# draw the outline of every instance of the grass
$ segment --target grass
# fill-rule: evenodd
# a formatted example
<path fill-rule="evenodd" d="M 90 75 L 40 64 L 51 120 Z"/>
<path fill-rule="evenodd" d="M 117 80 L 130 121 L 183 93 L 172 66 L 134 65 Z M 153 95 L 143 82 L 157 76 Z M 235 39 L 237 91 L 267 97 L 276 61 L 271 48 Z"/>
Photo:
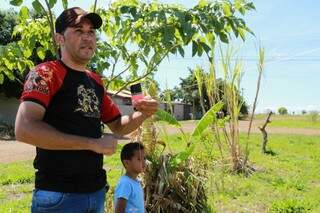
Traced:
<path fill-rule="evenodd" d="M 320 129 L 320 121 L 315 121 L 317 122 L 311 121 L 311 119 L 307 117 L 302 117 L 298 119 L 287 117 L 289 118 L 285 118 L 277 120 L 273 120 L 271 116 L 271 120 L 272 122 L 267 126 L 274 127 L 282 127 L 293 128 L 297 128 L 316 129 Z"/>
<path fill-rule="evenodd" d="M 244 177 L 240 175 L 231 175 L 215 164 L 219 158 L 218 149 L 216 145 L 212 145 L 203 138 L 196 141 L 199 145 L 197 147 L 196 155 L 199 159 L 205 160 L 213 162 L 207 171 L 209 175 L 207 186 L 209 198 L 209 202 L 217 212 L 290 212 L 288 209 L 293 209 L 291 212 L 319 212 L 320 208 L 319 202 L 320 200 L 320 166 L 319 168 L 320 145 L 318 137 L 312 136 L 271 135 L 268 148 L 273 151 L 274 155 L 263 155 L 260 151 L 260 145 L 261 135 L 252 135 L 249 144 L 251 152 L 250 157 L 251 163 L 258 170 L 251 177 Z M 183 149 L 184 145 L 178 136 L 171 137 L 171 148 L 175 150 Z M 242 143 L 246 140 L 246 136 L 242 135 L 241 139 Z"/>
<path fill-rule="evenodd" d="M 277 127 L 296 128 L 316 129 L 320 129 L 320 119 L 315 120 L 317 121 L 312 121 L 311 115 L 272 115 L 271 118 L 271 123 L 267 125 L 269 126 L 267 127 Z M 255 119 L 260 120 L 265 120 L 267 115 L 263 114 L 257 114 L 259 115 L 255 115 Z"/>
<path fill-rule="evenodd" d="M 34 176 L 33 167 L 31 161 L 8 164 L 0 164 L 0 185 L 18 184 L 29 183 L 33 182 Z"/>
<path fill-rule="evenodd" d="M 216 144 L 212 144 L 208 139 L 211 135 L 207 133 L 193 143 L 197 144 L 194 156 L 197 160 L 207 163 L 207 170 L 208 178 L 206 183 L 207 185 L 208 202 L 216 212 L 320 212 L 320 168 L 319 164 L 320 160 L 320 146 L 319 137 L 314 136 L 286 135 L 269 135 L 269 142 L 267 148 L 272 151 L 273 155 L 265 155 L 260 153 L 260 147 L 261 135 L 257 134 L 253 134 L 249 142 L 250 152 L 250 162 L 257 170 L 254 174 L 249 177 L 244 177 L 240 175 L 232 175 L 226 172 L 226 170 L 217 163 L 220 159 L 218 149 Z M 8 164 L 0 164 L 0 212 L 29 212 L 34 178 L 32 165 L 32 161 L 27 161 Z M 121 145 L 119 145 L 117 153 L 110 157 L 105 157 L 104 162 L 104 166 L 108 172 L 108 181 L 112 188 L 115 186 L 123 171 L 119 156 L 120 154 Z M 174 152 L 185 149 L 186 145 L 178 135 L 169 136 L 170 144 L 166 147 Z M 244 133 L 241 137 L 242 144 L 246 141 L 246 137 Z M 110 203 L 113 195 L 109 192 L 107 196 Z"/>

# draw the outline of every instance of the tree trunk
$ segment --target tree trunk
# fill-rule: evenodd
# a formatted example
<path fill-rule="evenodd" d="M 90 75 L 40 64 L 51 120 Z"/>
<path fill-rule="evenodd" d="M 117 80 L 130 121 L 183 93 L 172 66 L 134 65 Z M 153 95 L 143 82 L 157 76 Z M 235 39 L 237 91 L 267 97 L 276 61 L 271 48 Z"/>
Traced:
<path fill-rule="evenodd" d="M 268 114 L 267 118 L 264 124 L 262 125 L 264 126 L 259 127 L 259 128 L 262 133 L 263 138 L 262 139 L 262 153 L 267 153 L 267 149 L 266 148 L 268 140 L 268 135 L 266 129 L 267 124 L 271 122 L 270 119 L 270 118 L 272 114 L 271 110 Z"/>

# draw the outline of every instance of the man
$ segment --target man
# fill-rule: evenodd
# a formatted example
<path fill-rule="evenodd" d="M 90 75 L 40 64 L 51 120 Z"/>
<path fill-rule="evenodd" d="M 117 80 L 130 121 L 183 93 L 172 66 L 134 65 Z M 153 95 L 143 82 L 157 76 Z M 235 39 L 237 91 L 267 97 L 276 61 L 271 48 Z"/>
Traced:
<path fill-rule="evenodd" d="M 111 134 L 102 137 L 100 122 L 106 123 L 113 133 L 117 135 L 123 135 L 132 132 L 148 117 L 155 113 L 158 105 L 156 101 L 150 98 L 144 98 L 135 104 L 136 112 L 129 116 L 121 116 L 118 108 L 106 94 L 102 81 L 98 75 L 87 70 L 87 64 L 94 54 L 96 47 L 96 40 L 95 29 L 99 29 L 103 22 L 98 14 L 86 12 L 79 7 L 66 9 L 56 20 L 56 33 L 55 38 L 61 53 L 61 60 L 52 61 L 41 64 L 30 71 L 25 85 L 16 119 L 15 130 L 17 140 L 36 146 L 37 154 L 33 164 L 36 170 L 35 181 L 35 188 L 32 203 L 32 212 L 104 212 L 106 173 L 103 167 L 103 155 L 111 155 L 116 151 L 117 137 Z"/>

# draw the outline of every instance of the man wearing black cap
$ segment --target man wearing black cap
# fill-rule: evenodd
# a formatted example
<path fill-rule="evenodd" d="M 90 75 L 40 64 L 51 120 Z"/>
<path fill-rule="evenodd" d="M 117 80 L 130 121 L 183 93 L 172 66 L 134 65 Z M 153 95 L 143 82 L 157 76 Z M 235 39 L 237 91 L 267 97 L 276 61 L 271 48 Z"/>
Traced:
<path fill-rule="evenodd" d="M 80 8 L 76 7 L 65 10 L 57 19 L 55 28 L 56 32 L 55 39 L 60 48 L 61 60 L 47 62 L 37 66 L 29 72 L 25 85 L 16 119 L 15 131 L 17 140 L 36 146 L 37 154 L 33 164 L 36 170 L 35 183 L 31 212 L 104 212 L 104 207 L 106 183 L 106 173 L 103 167 L 103 155 L 111 155 L 116 151 L 117 137 L 111 134 L 102 136 L 100 125 L 102 122 L 108 125 L 112 132 L 118 135 L 128 134 L 134 130 L 148 117 L 155 113 L 158 105 L 155 100 L 148 98 L 143 99 L 135 103 L 136 112 L 129 116 L 122 116 L 118 108 L 107 95 L 100 77 L 87 69 L 87 64 L 94 54 L 96 47 L 96 40 L 95 29 L 101 28 L 102 22 L 101 17 L 95 13 L 88 13 Z"/>

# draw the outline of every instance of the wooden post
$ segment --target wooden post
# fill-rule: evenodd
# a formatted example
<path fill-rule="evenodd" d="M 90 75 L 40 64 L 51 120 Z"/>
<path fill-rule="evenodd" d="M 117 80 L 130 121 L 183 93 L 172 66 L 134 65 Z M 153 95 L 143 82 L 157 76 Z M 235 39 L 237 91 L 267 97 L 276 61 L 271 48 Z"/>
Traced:
<path fill-rule="evenodd" d="M 266 128 L 267 124 L 271 122 L 270 120 L 271 114 L 272 116 L 272 112 L 271 110 L 268 114 L 267 118 L 264 124 L 260 127 L 258 127 L 262 133 L 263 137 L 262 142 L 262 153 L 266 153 L 267 152 L 266 147 L 268 140 L 268 135 L 265 128 Z"/>

